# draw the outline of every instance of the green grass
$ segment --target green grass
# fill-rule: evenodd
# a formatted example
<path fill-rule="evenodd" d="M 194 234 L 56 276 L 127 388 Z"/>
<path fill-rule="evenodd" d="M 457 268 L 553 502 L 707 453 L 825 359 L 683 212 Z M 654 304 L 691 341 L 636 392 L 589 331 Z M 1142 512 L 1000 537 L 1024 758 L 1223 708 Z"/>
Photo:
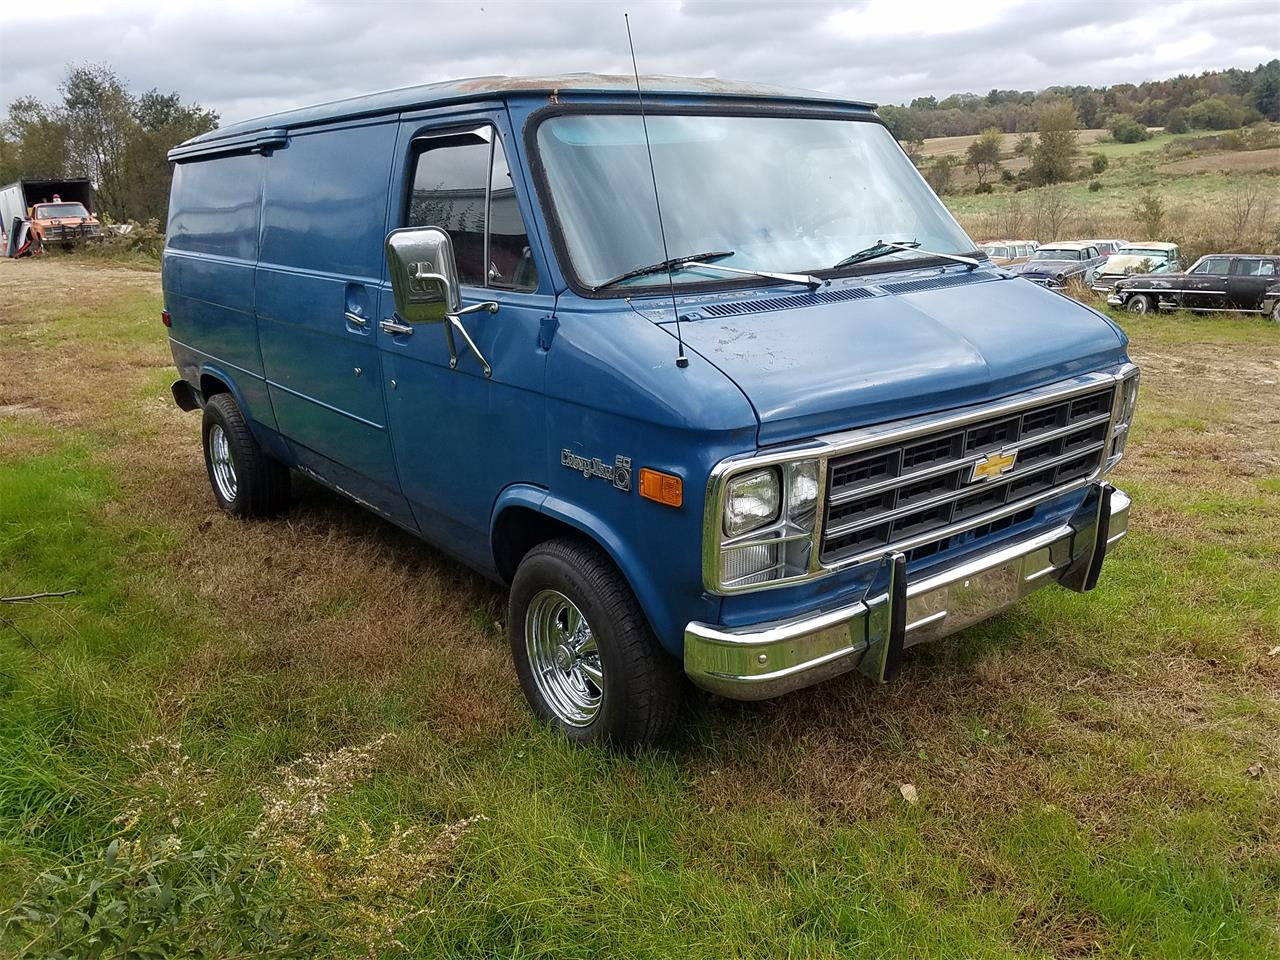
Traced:
<path fill-rule="evenodd" d="M 154 293 L 125 292 L 72 310 L 52 311 L 0 360 L 41 361 L 81 350 L 90 326 L 110 354 L 149 360 L 115 372 L 115 388 L 73 401 L 77 420 L 54 427 L 35 416 L 0 417 L 0 595 L 75 588 L 76 596 L 46 606 L 0 606 L 0 781 L 0 904 L 18 898 L 42 870 L 93 860 L 122 826 L 114 820 L 141 793 L 182 795 L 186 774 L 148 788 L 135 744 L 161 734 L 181 741 L 207 799 L 185 807 L 178 823 L 151 809 L 133 830 L 180 836 L 185 849 L 244 850 L 277 767 L 302 755 L 392 737 L 368 773 L 335 792 L 310 847 L 332 855 L 343 836 L 387 836 L 397 822 L 430 831 L 473 815 L 484 816 L 411 898 L 417 914 L 397 934 L 408 954 L 423 957 L 1274 957 L 1278 951 L 1280 659 L 1265 656 L 1280 640 L 1280 490 L 1273 463 L 1246 477 L 1222 454 L 1274 449 L 1274 390 L 1191 389 L 1167 359 L 1280 358 L 1280 335 L 1258 321 L 1125 316 L 1137 353 L 1165 357 L 1147 371 L 1132 455 L 1117 481 L 1136 497 L 1134 532 L 1091 595 L 1042 591 L 1004 617 L 912 655 L 903 677 L 884 690 L 847 679 L 763 706 L 695 701 L 674 744 L 630 758 L 571 748 L 527 718 L 492 624 L 502 597 L 327 494 L 306 497 L 290 521 L 245 527 L 211 516 L 190 421 L 149 412 L 162 389 Z M 363 635 L 390 614 L 347 583 L 299 593 L 298 581 L 354 557 L 380 578 L 421 563 L 447 587 L 444 612 L 489 659 L 465 668 L 460 645 L 411 636 L 387 669 L 308 660 L 283 642 L 292 625 Z M 220 593 L 238 555 L 271 545 L 250 603 Z M 486 714 L 430 693 L 440 674 L 465 669 Z M 150 476 L 138 466 L 187 448 L 188 459 Z M 318 898 L 314 923 L 339 923 L 342 904 Z M 276 895 L 316 898 L 302 879 Z M 918 805 L 900 799 L 902 782 L 918 787 Z M 1245 774 L 1255 761 L 1269 768 L 1260 780 Z M 337 943 L 331 953 L 363 955 L 354 945 Z M 1246 432 L 1267 416 L 1271 433 Z"/>

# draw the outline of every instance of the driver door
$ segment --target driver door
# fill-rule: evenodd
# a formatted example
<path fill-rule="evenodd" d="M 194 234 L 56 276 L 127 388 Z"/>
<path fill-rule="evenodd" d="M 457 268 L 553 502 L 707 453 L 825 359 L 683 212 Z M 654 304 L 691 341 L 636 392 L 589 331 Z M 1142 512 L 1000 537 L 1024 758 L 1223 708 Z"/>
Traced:
<path fill-rule="evenodd" d="M 1180 305 L 1193 310 L 1211 310 L 1220 309 L 1226 305 L 1226 282 L 1230 269 L 1231 257 L 1206 257 L 1197 263 L 1187 275 Z"/>
<path fill-rule="evenodd" d="M 434 225 L 449 232 L 456 255 L 462 304 L 496 301 L 499 309 L 460 317 L 480 356 L 455 333 L 456 363 L 452 360 L 446 323 L 407 323 L 398 315 L 390 282 L 380 290 L 377 339 L 382 362 L 384 396 L 399 481 L 423 536 L 477 566 L 490 567 L 489 526 L 494 500 L 505 485 L 521 481 L 546 486 L 543 379 L 546 352 L 538 343 L 543 320 L 554 315 L 554 296 L 546 281 L 540 244 L 524 225 L 533 222 L 520 164 L 511 160 L 517 148 L 500 108 L 490 112 L 402 118 L 392 179 L 394 191 L 386 230 Z M 487 376 L 481 358 L 491 366 Z"/>

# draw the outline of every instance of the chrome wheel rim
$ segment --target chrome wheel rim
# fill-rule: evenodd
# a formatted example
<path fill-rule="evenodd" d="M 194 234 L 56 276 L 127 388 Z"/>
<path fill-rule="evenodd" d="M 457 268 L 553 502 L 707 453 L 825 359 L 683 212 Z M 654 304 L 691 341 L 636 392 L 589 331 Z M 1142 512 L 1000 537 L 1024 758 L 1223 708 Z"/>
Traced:
<path fill-rule="evenodd" d="M 527 609 L 525 623 L 526 648 L 535 683 L 544 701 L 559 720 L 573 727 L 586 727 L 597 717 L 602 703 L 605 680 L 596 640 L 590 625 L 576 605 L 566 595 L 554 590 L 543 590 L 534 596 Z"/>
<path fill-rule="evenodd" d="M 236 498 L 238 486 L 228 438 L 220 424 L 214 424 L 210 429 L 208 442 L 213 479 L 218 491 L 226 502 L 233 502 Z"/>

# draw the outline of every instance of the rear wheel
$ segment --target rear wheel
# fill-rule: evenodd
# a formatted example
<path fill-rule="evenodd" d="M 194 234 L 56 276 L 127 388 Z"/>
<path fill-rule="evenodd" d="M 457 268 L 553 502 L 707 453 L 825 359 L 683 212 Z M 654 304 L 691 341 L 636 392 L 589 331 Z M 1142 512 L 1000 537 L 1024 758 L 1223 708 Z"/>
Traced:
<path fill-rule="evenodd" d="M 605 742 L 624 748 L 660 741 L 670 730 L 681 704 L 682 682 L 679 666 L 659 645 L 625 579 L 611 561 L 591 543 L 565 537 L 538 545 L 522 561 L 513 580 L 508 613 L 509 642 L 523 691 L 537 715 L 576 743 Z"/>
<path fill-rule="evenodd" d="M 207 400 L 204 410 L 202 428 L 206 467 L 214 494 L 220 508 L 239 518 L 273 517 L 287 508 L 290 494 L 290 480 L 288 468 L 266 454 L 254 437 L 241 411 L 230 394 L 222 393 Z"/>
<path fill-rule="evenodd" d="M 1152 311 L 1154 307 L 1151 297 L 1145 294 L 1134 294 L 1128 301 L 1126 305 L 1128 312 L 1136 314 L 1146 314 Z"/>

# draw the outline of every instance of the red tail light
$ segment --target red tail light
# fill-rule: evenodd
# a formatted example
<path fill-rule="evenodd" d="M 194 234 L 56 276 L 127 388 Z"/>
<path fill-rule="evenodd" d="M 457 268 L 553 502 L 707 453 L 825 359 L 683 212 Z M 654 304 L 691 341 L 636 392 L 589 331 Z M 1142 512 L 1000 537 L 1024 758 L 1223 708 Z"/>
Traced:
<path fill-rule="evenodd" d="M 171 317 L 168 310 L 162 310 L 161 317 L 162 324 L 167 328 L 171 327 Z"/>

